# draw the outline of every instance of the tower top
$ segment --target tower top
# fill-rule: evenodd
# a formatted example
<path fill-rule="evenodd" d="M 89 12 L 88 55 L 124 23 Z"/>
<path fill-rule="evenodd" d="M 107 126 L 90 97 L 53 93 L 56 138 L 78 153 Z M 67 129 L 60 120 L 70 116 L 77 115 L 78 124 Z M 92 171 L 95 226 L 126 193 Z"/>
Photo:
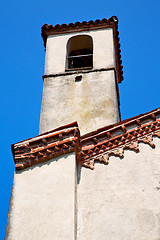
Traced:
<path fill-rule="evenodd" d="M 78 22 L 66 24 L 60 24 L 62 25 L 56 24 L 55 26 L 47 24 L 44 24 L 41 29 L 41 33 L 44 43 L 45 48 L 46 46 L 47 37 L 53 35 L 57 35 L 69 33 L 73 33 L 90 31 L 102 29 L 111 28 L 113 29 L 113 33 L 115 49 L 116 64 L 118 79 L 119 84 L 123 79 L 123 73 L 122 69 L 123 69 L 121 57 L 121 53 L 119 39 L 118 34 L 119 36 L 118 27 L 118 19 L 116 16 L 112 16 L 112 17 L 108 19 L 104 18 L 102 20 L 96 19 L 98 20 L 92 21 L 92 20 L 88 22 L 84 21 L 82 23 Z"/>

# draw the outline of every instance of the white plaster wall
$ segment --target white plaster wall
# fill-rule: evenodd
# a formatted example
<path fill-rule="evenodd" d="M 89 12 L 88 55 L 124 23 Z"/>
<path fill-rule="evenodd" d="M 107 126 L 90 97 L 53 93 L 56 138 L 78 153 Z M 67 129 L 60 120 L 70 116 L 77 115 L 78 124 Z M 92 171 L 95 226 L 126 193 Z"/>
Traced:
<path fill-rule="evenodd" d="M 57 35 L 49 36 L 47 39 L 46 51 L 45 64 L 45 75 L 62 73 L 65 72 L 66 56 L 66 48 L 69 38 L 79 35 L 86 34 L 92 37 L 93 41 L 93 67 L 94 69 L 105 68 L 115 67 L 115 54 L 113 38 L 113 30 L 112 28 L 108 28 L 108 29 L 83 32 L 77 33 L 73 33 L 61 35 Z"/>
<path fill-rule="evenodd" d="M 74 121 L 77 121 L 82 135 L 98 128 L 106 126 L 110 124 L 115 123 L 119 120 L 119 116 L 117 99 L 117 95 L 115 83 L 115 75 L 113 70 L 109 71 L 84 73 L 71 75 L 48 78 L 44 79 L 43 96 L 40 123 L 40 133 L 48 131 L 57 127 L 61 125 L 67 124 Z M 75 82 L 75 77 L 78 75 L 82 75 L 82 80 L 79 82 Z"/>
<path fill-rule="evenodd" d="M 74 239 L 74 227 L 75 195 L 75 154 L 74 153 L 61 157 L 55 158 L 55 159 L 20 172 L 15 173 L 13 191 L 11 204 L 11 208 L 9 216 L 9 223 L 7 236 L 7 240 L 54 240 L 63 240 Z"/>
<path fill-rule="evenodd" d="M 158 240 L 160 239 L 160 139 L 155 138 L 156 149 L 153 149 L 149 146 L 145 144 L 140 144 L 140 154 L 130 150 L 125 150 L 125 158 L 121 160 L 117 157 L 111 157 L 109 166 L 97 163 L 94 170 L 83 168 L 81 170 L 80 182 L 78 186 L 78 236 L 77 240 L 85 240 L 89 239 L 96 240 Z"/>

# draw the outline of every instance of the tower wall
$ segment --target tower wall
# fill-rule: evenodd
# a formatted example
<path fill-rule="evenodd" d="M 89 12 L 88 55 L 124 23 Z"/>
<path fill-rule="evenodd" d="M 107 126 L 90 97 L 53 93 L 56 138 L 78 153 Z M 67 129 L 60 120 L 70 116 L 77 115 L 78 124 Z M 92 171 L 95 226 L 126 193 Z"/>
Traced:
<path fill-rule="evenodd" d="M 57 127 L 57 126 L 66 124 L 69 122 L 77 121 L 79 125 L 82 135 L 88 132 L 96 129 L 119 121 L 119 109 L 117 93 L 116 86 L 116 79 L 114 70 L 107 70 L 105 71 L 101 71 L 81 73 L 74 73 L 70 75 L 63 76 L 51 77 L 44 79 L 43 96 L 41 113 L 40 126 L 40 133 L 45 132 Z M 81 75 L 82 77 L 81 81 L 76 82 L 75 78 Z"/>
<path fill-rule="evenodd" d="M 40 133 L 56 128 L 58 126 L 77 120 L 82 134 L 83 134 L 101 127 L 118 122 L 120 119 L 117 76 L 116 71 L 115 55 L 113 31 L 112 27 L 105 29 L 95 30 L 84 32 L 76 33 L 67 33 L 58 35 L 48 36 L 46 48 L 45 69 L 42 104 L 40 122 Z M 67 44 L 70 39 L 75 36 L 79 36 L 82 35 L 87 35 L 92 37 L 93 45 L 93 69 L 72 69 L 66 70 L 67 58 Z"/>

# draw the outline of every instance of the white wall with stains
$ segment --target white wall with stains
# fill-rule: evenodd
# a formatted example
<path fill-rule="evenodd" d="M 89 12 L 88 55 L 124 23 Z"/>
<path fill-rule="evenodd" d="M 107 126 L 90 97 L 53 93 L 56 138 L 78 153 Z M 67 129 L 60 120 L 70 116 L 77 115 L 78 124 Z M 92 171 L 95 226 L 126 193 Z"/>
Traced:
<path fill-rule="evenodd" d="M 30 239 L 47 240 L 53 239 L 58 240 L 66 240 L 70 239 L 77 240 L 85 240 L 89 239 L 96 240 L 122 240 L 126 239 L 133 240 L 160 240 L 160 143 L 160 139 L 154 137 L 155 150 L 146 144 L 140 142 L 140 152 L 137 153 L 131 150 L 125 150 L 123 159 L 111 155 L 109 165 L 96 163 L 94 171 L 83 167 L 78 167 L 78 178 L 76 173 L 75 158 L 75 153 L 68 154 L 19 172 L 15 173 L 14 183 L 6 238 L 8 240 L 26 240 Z"/>
<path fill-rule="evenodd" d="M 6 239 L 9 240 L 45 240 L 74 239 L 75 231 L 75 176 L 76 172 L 75 167 L 75 154 L 71 153 L 62 157 L 58 157 L 45 163 L 34 166 L 22 171 L 15 172 L 14 181 L 8 223 Z"/>
<path fill-rule="evenodd" d="M 66 76 L 60 76 L 52 78 L 47 78 L 44 80 L 43 95 L 42 105 L 41 109 L 40 128 L 40 133 L 46 132 L 59 126 L 67 124 L 74 121 L 77 121 L 80 128 L 81 134 L 84 134 L 102 127 L 118 122 L 119 118 L 118 103 L 114 69 L 109 71 L 95 72 L 75 74 Z M 81 75 L 82 77 L 81 81 L 77 82 L 75 81 L 75 77 Z"/>
<path fill-rule="evenodd" d="M 114 156 L 110 157 L 110 162 L 107 166 L 103 164 L 97 163 L 93 171 L 85 168 L 79 169 L 79 182 L 77 191 L 78 197 L 77 210 L 78 208 L 78 235 L 77 240 L 91 239 L 94 240 L 100 239 L 101 240 L 160 240 L 160 140 L 155 136 L 154 142 L 157 148 L 153 149 L 148 145 L 140 142 L 140 153 L 137 153 L 131 150 L 125 150 L 123 159 Z"/>

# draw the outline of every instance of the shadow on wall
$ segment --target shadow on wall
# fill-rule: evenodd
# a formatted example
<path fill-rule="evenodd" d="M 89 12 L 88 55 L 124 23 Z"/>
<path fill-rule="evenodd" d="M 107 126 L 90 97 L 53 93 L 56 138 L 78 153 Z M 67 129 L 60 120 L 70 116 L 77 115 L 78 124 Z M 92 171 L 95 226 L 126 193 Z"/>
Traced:
<path fill-rule="evenodd" d="M 15 173 L 17 174 L 21 174 L 22 172 L 26 172 L 31 170 L 35 170 L 34 169 L 39 167 L 40 168 L 44 166 L 44 165 L 48 165 L 48 166 L 53 162 L 58 162 L 62 157 L 62 155 L 61 155 L 57 157 L 49 160 L 45 160 L 47 161 L 41 163 L 37 163 L 37 164 L 21 170 L 16 170 Z M 69 157 L 67 156 L 71 153 L 64 155 L 63 154 L 63 158 L 66 159 Z"/>

